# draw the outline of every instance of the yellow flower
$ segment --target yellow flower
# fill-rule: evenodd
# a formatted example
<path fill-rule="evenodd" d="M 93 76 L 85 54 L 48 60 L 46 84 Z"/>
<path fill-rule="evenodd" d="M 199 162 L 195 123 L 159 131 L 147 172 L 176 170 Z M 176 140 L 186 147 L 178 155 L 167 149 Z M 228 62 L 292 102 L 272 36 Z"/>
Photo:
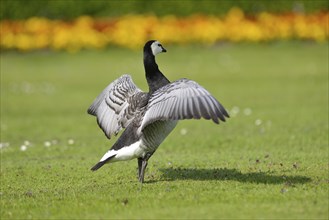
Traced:
<path fill-rule="evenodd" d="M 218 16 L 192 15 L 188 17 L 182 18 L 170 15 L 160 18 L 149 15 L 128 15 L 116 18 L 101 19 L 97 19 L 87 16 L 82 16 L 72 21 L 49 20 L 49 19 L 35 17 L 22 21 L 0 21 L 0 49 L 10 49 L 29 50 L 46 48 L 74 52 L 84 48 L 101 48 L 111 45 L 116 45 L 133 49 L 139 49 L 148 39 L 157 39 L 166 44 L 174 43 L 178 44 L 199 43 L 210 45 L 220 41 L 230 41 L 235 42 L 246 41 L 255 42 L 275 40 L 296 39 L 304 39 L 317 41 L 319 42 L 328 40 L 329 34 L 328 26 L 329 12 L 324 12 L 307 15 L 294 13 L 282 14 L 274 14 L 263 12 L 251 17 L 246 16 L 243 11 L 238 8 L 232 8 L 224 18 Z"/>

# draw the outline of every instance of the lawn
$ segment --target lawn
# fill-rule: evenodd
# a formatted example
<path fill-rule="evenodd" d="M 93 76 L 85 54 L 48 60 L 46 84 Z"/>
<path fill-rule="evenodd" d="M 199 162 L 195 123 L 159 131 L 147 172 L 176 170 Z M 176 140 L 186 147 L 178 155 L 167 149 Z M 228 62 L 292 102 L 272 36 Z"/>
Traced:
<path fill-rule="evenodd" d="M 144 184 L 137 182 L 137 160 L 106 165 L 96 173 L 89 170 L 112 145 L 117 138 L 108 141 L 98 127 L 94 117 L 87 115 L 86 111 L 93 100 L 106 85 L 124 73 L 131 73 L 135 82 L 143 90 L 147 89 L 140 51 L 112 48 L 102 51 L 84 51 L 74 54 L 44 51 L 28 53 L 1 52 L 1 219 L 122 219 L 173 218 L 216 219 L 220 218 L 303 219 L 328 219 L 329 156 L 328 151 L 328 43 L 316 44 L 308 42 L 283 42 L 267 44 L 223 44 L 210 47 L 195 46 L 165 46 L 168 52 L 158 56 L 157 61 L 161 69 L 170 80 L 186 77 L 194 80 L 206 88 L 230 111 L 231 117 L 227 122 L 218 125 L 206 120 L 183 120 L 149 161 Z"/>

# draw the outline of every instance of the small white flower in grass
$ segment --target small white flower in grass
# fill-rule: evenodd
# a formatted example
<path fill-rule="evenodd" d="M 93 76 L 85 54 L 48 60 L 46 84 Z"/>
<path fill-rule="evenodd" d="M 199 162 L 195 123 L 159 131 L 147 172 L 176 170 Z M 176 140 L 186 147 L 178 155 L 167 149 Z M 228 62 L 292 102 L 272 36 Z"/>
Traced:
<path fill-rule="evenodd" d="M 240 111 L 239 107 L 235 106 L 231 109 L 230 114 L 232 117 L 235 117 Z"/>
<path fill-rule="evenodd" d="M 32 84 L 28 82 L 23 82 L 21 88 L 22 92 L 26 94 L 30 94 L 34 92 L 34 88 Z"/>
<path fill-rule="evenodd" d="M 40 90 L 44 93 L 48 95 L 53 94 L 55 92 L 55 88 L 51 83 L 45 82 L 40 85 Z"/>
<path fill-rule="evenodd" d="M 44 144 L 45 147 L 50 147 L 51 146 L 51 142 L 49 141 L 45 141 Z"/>
<path fill-rule="evenodd" d="M 0 143 L 0 149 L 7 147 L 11 146 L 10 145 L 10 143 L 6 142 L 2 143 Z"/>
<path fill-rule="evenodd" d="M 21 145 L 20 150 L 22 151 L 26 151 L 27 150 L 27 146 L 25 145 Z"/>
<path fill-rule="evenodd" d="M 69 145 L 72 145 L 76 142 L 72 139 L 69 139 L 68 142 Z"/>
<path fill-rule="evenodd" d="M 265 133 L 266 131 L 267 130 L 263 127 L 260 128 L 260 133 Z"/>
<path fill-rule="evenodd" d="M 262 120 L 260 119 L 256 119 L 255 124 L 257 126 L 261 125 L 262 124 Z"/>
<path fill-rule="evenodd" d="M 183 128 L 180 130 L 180 134 L 182 135 L 186 135 L 187 133 L 187 129 Z"/>
<path fill-rule="evenodd" d="M 252 110 L 249 108 L 245 108 L 243 111 L 244 115 L 248 116 L 252 114 Z"/>
<path fill-rule="evenodd" d="M 31 145 L 30 141 L 26 140 L 24 141 L 24 145 L 29 146 Z"/>

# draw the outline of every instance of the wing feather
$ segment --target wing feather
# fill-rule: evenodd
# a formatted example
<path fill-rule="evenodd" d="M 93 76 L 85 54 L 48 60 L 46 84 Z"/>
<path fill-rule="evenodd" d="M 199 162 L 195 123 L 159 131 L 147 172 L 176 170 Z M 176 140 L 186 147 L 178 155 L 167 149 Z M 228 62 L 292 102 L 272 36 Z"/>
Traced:
<path fill-rule="evenodd" d="M 113 134 L 116 135 L 121 129 L 126 127 L 130 122 L 133 118 L 137 106 L 136 102 L 131 97 L 143 94 L 141 90 L 134 84 L 130 75 L 124 75 L 119 78 L 107 86 L 94 101 L 88 109 L 88 113 L 97 117 L 97 122 L 100 127 L 108 138 L 110 139 Z"/>
<path fill-rule="evenodd" d="M 186 79 L 180 79 L 169 84 L 157 90 L 150 98 L 140 129 L 142 130 L 148 125 L 159 120 L 166 120 L 197 119 L 203 118 L 208 119 L 212 119 L 215 123 L 219 123 L 219 120 L 225 121 L 225 117 L 229 117 L 229 116 L 223 106 L 205 89 L 194 81 Z"/>

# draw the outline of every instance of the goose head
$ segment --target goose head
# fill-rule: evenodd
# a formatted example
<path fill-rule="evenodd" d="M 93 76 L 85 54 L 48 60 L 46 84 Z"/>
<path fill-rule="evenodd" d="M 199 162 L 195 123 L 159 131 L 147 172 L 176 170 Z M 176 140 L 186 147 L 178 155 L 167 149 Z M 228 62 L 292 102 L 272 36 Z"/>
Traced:
<path fill-rule="evenodd" d="M 162 45 L 159 41 L 155 40 L 151 40 L 147 42 L 146 43 L 144 47 L 144 53 L 150 54 L 154 56 L 158 54 L 159 53 L 165 52 L 167 51 Z"/>
<path fill-rule="evenodd" d="M 143 59 L 146 77 L 149 87 L 149 94 L 153 94 L 156 90 L 169 83 L 169 81 L 162 73 L 159 69 L 157 64 L 155 60 L 155 55 L 160 54 L 158 53 L 166 52 L 166 49 L 162 46 L 160 42 L 156 40 L 151 40 L 147 42 L 146 43 L 144 47 L 144 59 Z"/>

